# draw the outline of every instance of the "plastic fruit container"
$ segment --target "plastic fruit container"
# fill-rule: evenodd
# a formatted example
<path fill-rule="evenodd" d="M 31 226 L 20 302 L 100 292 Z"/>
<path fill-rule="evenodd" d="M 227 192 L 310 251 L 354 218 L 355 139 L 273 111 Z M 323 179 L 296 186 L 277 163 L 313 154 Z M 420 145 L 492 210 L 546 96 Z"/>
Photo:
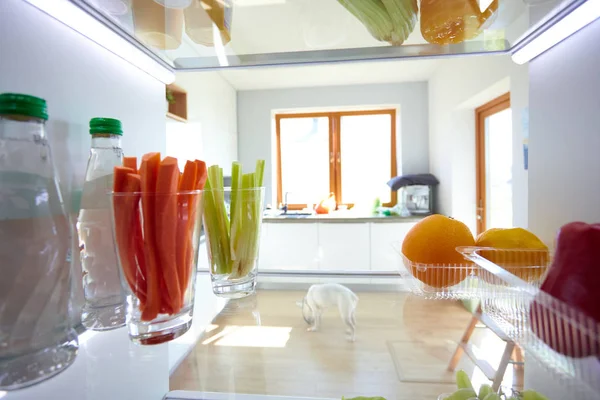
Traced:
<path fill-rule="evenodd" d="M 478 282 L 477 265 L 465 260 L 464 264 L 427 264 L 411 262 L 401 251 L 402 246 L 400 242 L 396 242 L 391 245 L 400 256 L 399 269 L 400 275 L 405 278 L 408 285 L 412 293 L 418 296 L 431 299 L 470 299 L 478 297 Z"/>

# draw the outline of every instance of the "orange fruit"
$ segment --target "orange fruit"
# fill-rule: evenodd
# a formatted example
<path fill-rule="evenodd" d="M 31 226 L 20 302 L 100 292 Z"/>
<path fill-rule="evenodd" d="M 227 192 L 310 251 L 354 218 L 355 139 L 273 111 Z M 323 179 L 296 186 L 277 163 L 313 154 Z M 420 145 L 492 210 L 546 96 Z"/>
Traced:
<path fill-rule="evenodd" d="M 463 246 L 474 246 L 475 240 L 469 228 L 463 222 L 438 214 L 427 217 L 418 222 L 406 235 L 402 244 L 402 253 L 411 263 L 410 269 L 414 277 L 426 284 L 438 288 L 453 286 L 465 279 L 471 270 L 467 266 L 472 265 L 461 254 L 456 251 L 456 247 Z"/>
<path fill-rule="evenodd" d="M 476 247 L 494 248 L 499 250 L 479 250 L 478 254 L 502 267 L 518 277 L 528 282 L 532 282 L 539 281 L 547 270 L 549 259 L 550 258 L 548 248 L 536 235 L 525 229 L 521 228 L 493 228 L 487 230 L 479 235 L 476 240 Z"/>

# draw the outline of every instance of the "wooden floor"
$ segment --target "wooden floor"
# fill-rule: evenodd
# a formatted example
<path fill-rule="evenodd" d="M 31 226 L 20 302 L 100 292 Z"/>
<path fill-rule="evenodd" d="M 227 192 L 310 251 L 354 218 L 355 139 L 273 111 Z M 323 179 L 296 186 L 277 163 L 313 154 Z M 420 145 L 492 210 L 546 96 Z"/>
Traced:
<path fill-rule="evenodd" d="M 357 322 L 356 342 L 346 341 L 344 326 L 336 310 L 325 312 L 321 332 L 309 332 L 295 301 L 302 299 L 304 292 L 263 290 L 254 297 L 237 303 L 233 302 L 219 315 L 191 353 L 171 376 L 170 389 L 220 392 L 339 398 L 343 396 L 382 396 L 388 399 L 436 399 L 439 394 L 455 390 L 455 385 L 448 383 L 436 383 L 436 375 L 447 365 L 446 353 L 437 360 L 434 353 L 440 351 L 440 346 L 446 347 L 449 355 L 471 318 L 460 302 L 423 300 L 405 293 L 357 292 L 359 300 L 356 316 Z M 398 369 L 402 370 L 401 375 L 410 379 L 400 379 Z M 417 382 L 431 378 L 434 382 Z"/>

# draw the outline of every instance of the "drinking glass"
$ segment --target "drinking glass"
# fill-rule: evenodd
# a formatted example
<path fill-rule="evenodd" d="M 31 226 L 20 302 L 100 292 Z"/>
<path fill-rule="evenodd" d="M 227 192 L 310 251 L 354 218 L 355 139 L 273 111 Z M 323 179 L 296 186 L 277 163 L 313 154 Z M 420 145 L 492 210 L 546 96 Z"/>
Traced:
<path fill-rule="evenodd" d="M 126 321 L 131 340 L 140 344 L 159 344 L 179 337 L 188 330 L 192 322 L 196 271 L 201 223 L 201 191 L 189 191 L 166 194 L 140 192 L 112 193 L 113 229 L 119 264 L 121 282 L 126 295 Z"/>
<path fill-rule="evenodd" d="M 264 196 L 264 188 L 257 188 L 232 190 L 214 189 L 204 190 L 203 213 L 204 226 L 213 292 L 218 296 L 229 298 L 242 298 L 255 292 Z M 227 214 L 225 205 L 229 203 L 230 198 L 232 206 Z"/>

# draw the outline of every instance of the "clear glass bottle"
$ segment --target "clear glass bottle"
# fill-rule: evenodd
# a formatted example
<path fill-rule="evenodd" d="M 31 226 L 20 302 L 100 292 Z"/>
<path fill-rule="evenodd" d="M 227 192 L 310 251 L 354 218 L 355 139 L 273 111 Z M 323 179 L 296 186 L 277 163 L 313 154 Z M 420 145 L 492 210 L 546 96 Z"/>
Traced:
<path fill-rule="evenodd" d="M 70 273 L 69 254 L 71 231 L 65 211 L 45 130 L 45 122 L 48 118 L 45 99 L 19 94 L 5 93 L 0 95 L 0 375 L 0 390 L 12 390 L 28 386 L 49 378 L 65 369 L 74 361 L 78 348 L 77 335 L 70 325 L 69 318 Z"/>
<path fill-rule="evenodd" d="M 92 142 L 82 194 L 77 227 L 80 249 L 80 257 L 83 274 L 83 284 L 85 304 L 82 310 L 82 323 L 86 328 L 94 330 L 106 330 L 122 327 L 125 323 L 125 313 L 124 294 L 121 289 L 116 252 L 112 232 L 110 199 L 109 194 L 113 188 L 113 168 L 122 164 L 122 150 L 121 146 L 122 126 L 119 120 L 108 118 L 93 118 L 90 122 L 90 131 Z"/>

